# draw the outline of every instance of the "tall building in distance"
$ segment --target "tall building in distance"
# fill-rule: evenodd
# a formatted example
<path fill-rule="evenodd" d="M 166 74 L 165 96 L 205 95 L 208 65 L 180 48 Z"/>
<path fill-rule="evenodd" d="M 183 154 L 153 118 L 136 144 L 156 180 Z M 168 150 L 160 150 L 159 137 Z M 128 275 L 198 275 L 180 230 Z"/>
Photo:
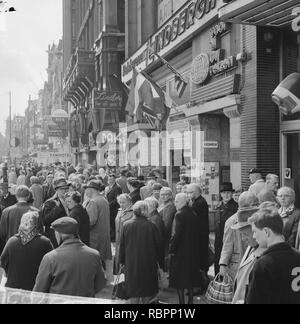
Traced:
<path fill-rule="evenodd" d="M 68 109 L 71 119 L 70 141 L 76 158 L 76 163 L 91 164 L 97 162 L 101 165 L 101 157 L 97 156 L 97 147 L 96 142 L 100 132 L 107 130 L 117 130 L 120 122 L 124 117 L 125 100 L 120 100 L 123 96 L 121 92 L 122 88 L 120 80 L 121 76 L 121 64 L 124 60 L 125 52 L 125 0 L 63 0 L 63 98 L 68 104 Z"/>

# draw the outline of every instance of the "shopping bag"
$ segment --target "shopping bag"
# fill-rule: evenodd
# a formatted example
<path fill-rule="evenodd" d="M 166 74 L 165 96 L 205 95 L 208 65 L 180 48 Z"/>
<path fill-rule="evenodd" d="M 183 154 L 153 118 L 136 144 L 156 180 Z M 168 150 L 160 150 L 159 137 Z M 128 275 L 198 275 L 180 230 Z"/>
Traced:
<path fill-rule="evenodd" d="M 206 299 L 210 302 L 214 304 L 231 304 L 234 296 L 234 284 L 232 279 L 227 273 L 225 276 L 221 276 L 220 274 L 216 276 L 216 277 L 209 285 L 206 295 Z"/>
<path fill-rule="evenodd" d="M 123 275 L 123 267 L 121 267 L 117 276 L 116 277 L 113 288 L 112 295 L 112 300 L 119 299 L 123 300 L 127 300 L 129 299 L 126 293 L 126 288 L 124 279 L 122 282 L 121 278 Z"/>

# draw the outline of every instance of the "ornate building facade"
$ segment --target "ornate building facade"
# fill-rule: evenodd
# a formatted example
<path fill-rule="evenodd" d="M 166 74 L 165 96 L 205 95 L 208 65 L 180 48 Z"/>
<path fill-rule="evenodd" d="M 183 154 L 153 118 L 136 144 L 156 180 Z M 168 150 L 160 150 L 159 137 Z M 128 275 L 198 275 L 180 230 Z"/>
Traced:
<path fill-rule="evenodd" d="M 73 152 L 76 157 L 76 163 L 93 164 L 97 161 L 101 165 L 101 157 L 97 156 L 98 149 L 97 144 L 97 138 L 102 131 L 118 129 L 120 120 L 125 117 L 123 111 L 125 103 L 121 102 L 115 107 L 110 101 L 100 99 L 114 98 L 115 94 L 119 95 L 122 90 L 119 79 L 121 75 L 120 66 L 124 59 L 125 41 L 125 29 L 124 14 L 125 8 L 123 0 L 63 0 L 63 98 L 68 104 L 68 109 L 70 116 L 70 141 L 73 148 Z"/>

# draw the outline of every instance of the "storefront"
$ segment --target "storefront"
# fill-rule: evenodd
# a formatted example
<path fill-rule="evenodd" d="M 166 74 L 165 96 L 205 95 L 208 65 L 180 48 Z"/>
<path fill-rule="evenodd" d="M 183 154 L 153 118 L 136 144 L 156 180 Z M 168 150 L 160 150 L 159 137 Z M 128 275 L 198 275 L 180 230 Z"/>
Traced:
<path fill-rule="evenodd" d="M 268 26 L 275 27 L 280 31 L 276 40 L 280 46 L 279 53 L 278 67 L 279 75 L 278 84 L 290 74 L 296 72 L 300 72 L 300 39 L 299 35 L 300 27 L 300 4 L 298 0 L 270 0 L 236 0 L 222 7 L 219 11 L 220 19 L 227 22 L 247 24 L 258 26 Z M 299 208 L 300 206 L 300 114 L 297 112 L 287 116 L 280 112 L 280 127 L 279 131 L 280 143 L 280 156 L 281 184 L 294 188 L 296 192 L 296 203 Z M 275 33 L 269 32 L 269 38 L 274 38 Z M 268 93 L 270 102 L 272 92 Z"/>
<path fill-rule="evenodd" d="M 202 185 L 204 195 L 212 209 L 218 204 L 220 186 L 222 182 L 232 181 L 235 188 L 241 187 L 241 175 L 242 169 L 240 157 L 241 147 L 241 113 L 243 104 L 240 94 L 244 69 L 247 59 L 243 54 L 240 26 L 222 23 L 218 19 L 218 10 L 223 3 L 221 0 L 213 1 L 188 1 L 168 20 L 159 29 L 137 52 L 122 65 L 123 81 L 129 84 L 132 76 L 132 65 L 147 72 L 165 90 L 178 107 L 172 109 L 167 126 L 168 148 L 164 155 L 164 165 L 161 160 L 152 166 L 166 166 L 166 175 L 169 182 L 174 188 L 181 175 L 185 175 L 198 182 Z M 186 89 L 180 96 L 176 85 L 175 78 L 171 71 L 156 58 L 155 53 L 163 57 L 183 76 L 187 83 Z"/>

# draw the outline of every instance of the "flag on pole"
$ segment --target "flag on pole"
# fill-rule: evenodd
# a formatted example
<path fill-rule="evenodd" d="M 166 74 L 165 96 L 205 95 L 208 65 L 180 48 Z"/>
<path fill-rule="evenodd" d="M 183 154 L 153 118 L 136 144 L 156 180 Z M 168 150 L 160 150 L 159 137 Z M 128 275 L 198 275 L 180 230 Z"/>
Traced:
<path fill-rule="evenodd" d="M 175 75 L 175 79 L 176 89 L 179 97 L 180 99 L 183 95 L 186 89 L 188 84 L 185 80 L 183 76 L 172 66 L 164 59 L 159 55 L 156 53 L 157 58 Z"/>
<path fill-rule="evenodd" d="M 142 122 L 142 120 L 146 118 L 149 122 L 152 125 L 156 124 L 156 128 L 160 129 L 164 128 L 168 119 L 173 103 L 172 99 L 163 91 L 151 77 L 144 72 L 138 72 L 134 67 L 132 82 L 126 109 L 130 116 L 134 117 L 136 122 Z"/>

